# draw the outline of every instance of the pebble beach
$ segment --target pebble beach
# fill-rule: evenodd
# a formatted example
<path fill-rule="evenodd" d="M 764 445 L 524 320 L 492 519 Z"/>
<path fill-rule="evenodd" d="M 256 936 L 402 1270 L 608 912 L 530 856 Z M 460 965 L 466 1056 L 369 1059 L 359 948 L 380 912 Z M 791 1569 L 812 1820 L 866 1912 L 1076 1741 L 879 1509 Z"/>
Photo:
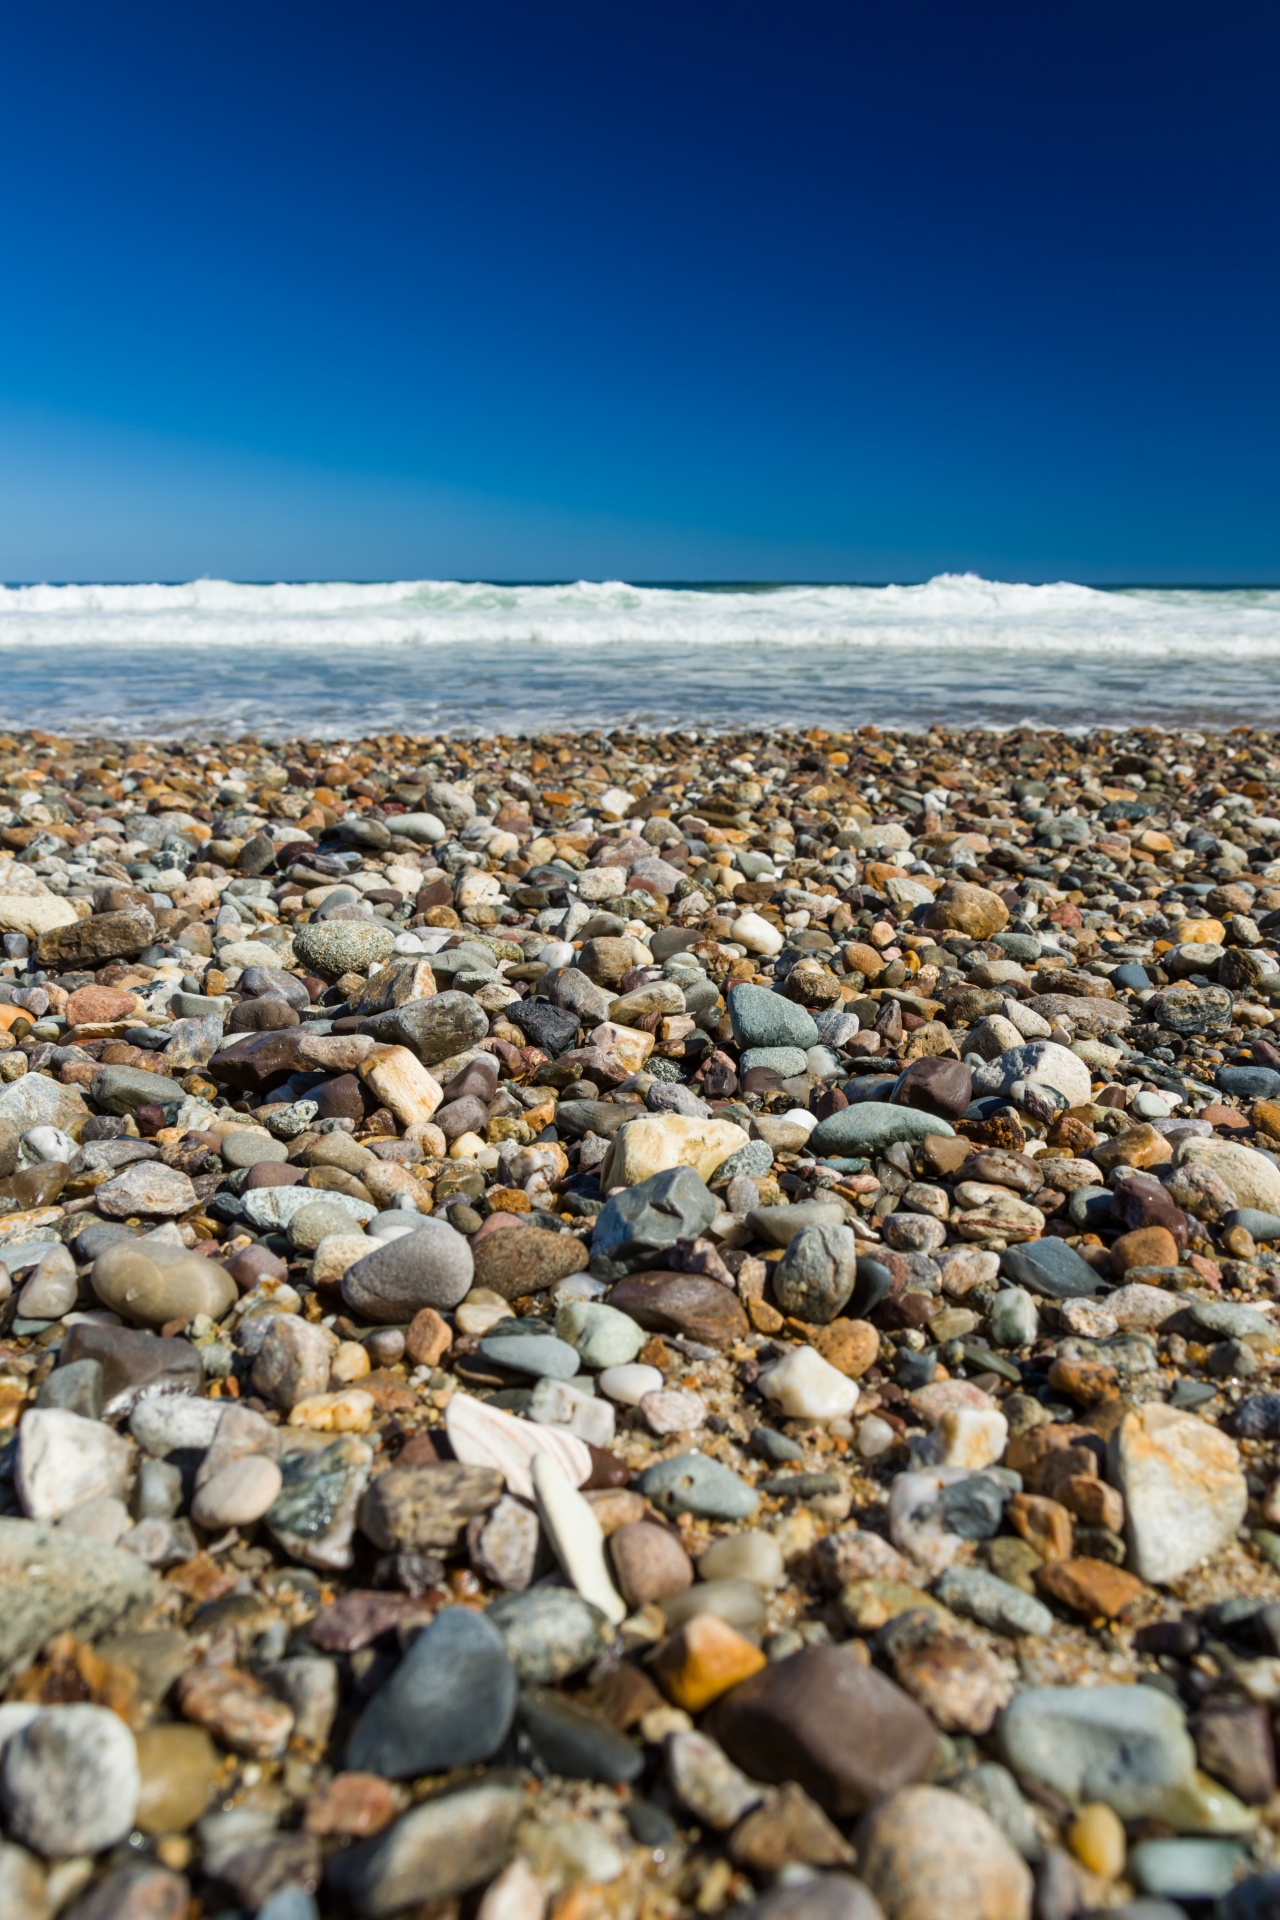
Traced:
<path fill-rule="evenodd" d="M 880 1920 L 1270 1919 L 1280 1908 L 1280 1334 L 1280 737 L 1266 729 L 967 727 L 887 727 L 157 739 L 23 731 L 0 736 L 0 1912 L 9 1920 Z"/>

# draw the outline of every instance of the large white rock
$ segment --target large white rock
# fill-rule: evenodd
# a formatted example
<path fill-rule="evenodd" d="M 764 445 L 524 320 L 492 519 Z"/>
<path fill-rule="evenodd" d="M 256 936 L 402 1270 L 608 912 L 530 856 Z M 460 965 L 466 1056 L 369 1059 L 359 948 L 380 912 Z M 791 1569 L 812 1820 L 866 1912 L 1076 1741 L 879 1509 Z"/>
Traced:
<path fill-rule="evenodd" d="M 1072 1106 L 1089 1103 L 1091 1096 L 1091 1080 L 1088 1065 L 1069 1049 L 1051 1040 L 1037 1040 L 1009 1048 L 973 1072 L 974 1095 L 1007 1094 L 1018 1080 L 1029 1080 L 1050 1087 L 1063 1094 Z"/>
<path fill-rule="evenodd" d="M 838 1371 L 812 1347 L 804 1346 L 794 1350 L 761 1374 L 759 1384 L 766 1398 L 790 1418 L 823 1420 L 847 1417 L 857 1403 L 860 1391 L 857 1383 Z"/>
<path fill-rule="evenodd" d="M 34 1520 L 52 1524 L 85 1500 L 120 1496 L 125 1489 L 130 1459 L 130 1445 L 105 1424 L 59 1409 L 31 1408 L 20 1421 L 14 1480 L 24 1514 Z"/>
<path fill-rule="evenodd" d="M 20 934 L 32 938 L 61 926 L 73 924 L 79 917 L 68 901 L 55 895 L 28 895 L 4 892 L 0 894 L 0 931 Z"/>
<path fill-rule="evenodd" d="M 726 1158 L 750 1144 L 745 1130 L 730 1121 L 673 1114 L 646 1114 L 625 1124 L 616 1136 L 601 1174 L 601 1188 L 635 1185 L 654 1174 L 681 1165 L 691 1165 L 706 1182 Z"/>
<path fill-rule="evenodd" d="M 1236 1196 L 1239 1205 L 1273 1213 L 1280 1211 L 1280 1170 L 1266 1157 L 1243 1144 L 1218 1138 L 1193 1137 L 1181 1142 L 1174 1155 L 1178 1164 L 1203 1164 L 1222 1179 Z"/>
<path fill-rule="evenodd" d="M 1153 1402 L 1127 1414 L 1117 1430 L 1111 1444 L 1112 1476 L 1125 1498 L 1129 1565 L 1140 1579 L 1155 1584 L 1168 1584 L 1233 1539 L 1247 1511 L 1248 1491 L 1236 1444 L 1225 1434 L 1193 1414 Z"/>

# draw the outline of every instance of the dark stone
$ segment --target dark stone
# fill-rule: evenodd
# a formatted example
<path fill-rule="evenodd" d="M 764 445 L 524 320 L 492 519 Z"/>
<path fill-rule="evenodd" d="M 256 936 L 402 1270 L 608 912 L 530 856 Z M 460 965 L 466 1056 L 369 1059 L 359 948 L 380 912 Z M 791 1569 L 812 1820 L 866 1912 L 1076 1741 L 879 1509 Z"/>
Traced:
<path fill-rule="evenodd" d="M 1238 1437 L 1254 1440 L 1272 1440 L 1280 1438 L 1280 1392 L 1259 1392 L 1246 1397 L 1236 1409 L 1231 1422 L 1232 1430 Z"/>
<path fill-rule="evenodd" d="M 485 1617 L 458 1606 L 444 1610 L 414 1642 L 402 1661 L 368 1705 L 351 1738 L 346 1757 L 349 1769 L 378 1773 L 388 1779 L 405 1779 L 489 1760 L 503 1746 L 516 1712 L 516 1680 L 501 1634 Z"/>
<path fill-rule="evenodd" d="M 1007 1248 L 1001 1255 L 1001 1272 L 1018 1284 L 1041 1296 L 1056 1299 L 1081 1298 L 1097 1293 L 1101 1285 L 1100 1278 L 1082 1257 L 1062 1239 L 1046 1237 L 1020 1246 Z"/>
<path fill-rule="evenodd" d="M 519 1710 L 520 1724 L 538 1759 L 551 1772 L 566 1778 L 590 1780 L 615 1785 L 631 1782 L 644 1769 L 643 1751 L 614 1728 L 605 1718 L 549 1689 L 532 1687 L 522 1697 Z"/>
<path fill-rule="evenodd" d="M 102 1372 L 103 1417 L 112 1418 L 128 1413 L 143 1398 L 154 1393 L 200 1395 L 205 1379 L 198 1352 L 184 1339 L 162 1338 L 154 1333 L 85 1321 L 72 1325 L 62 1345 L 60 1357 L 63 1367 L 87 1360 L 97 1361 Z"/>
<path fill-rule="evenodd" d="M 282 1000 L 300 1011 L 311 1005 L 310 997 L 302 980 L 297 976 L 279 968 L 254 966 L 244 970 L 238 983 L 238 992 L 253 998 L 272 997 Z"/>
<path fill-rule="evenodd" d="M 117 911 L 94 915 L 69 925 L 55 928 L 39 937 L 36 947 L 37 963 L 42 968 L 53 970 L 84 966 L 96 968 L 107 960 L 139 956 L 155 939 L 156 923 L 150 911 L 140 906 L 130 906 Z"/>
<path fill-rule="evenodd" d="M 838 1872 L 827 1872 L 794 1882 L 781 1881 L 752 1903 L 731 1908 L 725 1920 L 883 1920 L 882 1910 L 878 1902 L 863 1883 L 850 1875 Z"/>
<path fill-rule="evenodd" d="M 104 1401 L 103 1368 L 97 1359 L 83 1359 L 55 1369 L 40 1386 L 36 1398 L 36 1406 L 41 1409 L 61 1409 L 95 1421 L 101 1417 Z"/>
<path fill-rule="evenodd" d="M 968 1540 L 993 1539 L 1000 1530 L 1006 1496 L 1005 1490 L 990 1475 L 975 1473 L 940 1490 L 937 1503 L 942 1523 L 946 1530 Z"/>
<path fill-rule="evenodd" d="M 65 1920 L 186 1920 L 191 1900 L 190 1885 L 183 1876 L 155 1864 L 140 1862 L 117 1866 L 94 1884 L 65 1914 Z"/>
<path fill-rule="evenodd" d="M 725 1348 L 746 1337 L 750 1330 L 747 1316 L 736 1295 L 720 1282 L 691 1274 L 660 1272 L 635 1274 L 621 1280 L 610 1290 L 607 1303 L 627 1314 L 642 1327 L 657 1332 L 681 1334 L 712 1347 Z"/>
<path fill-rule="evenodd" d="M 412 1001 L 366 1020 L 362 1030 L 382 1043 L 406 1045 L 428 1066 L 478 1044 L 488 1035 L 488 1016 L 471 995 L 455 990 L 449 990 L 429 997 Z"/>
<path fill-rule="evenodd" d="M 354 1073 L 347 1073 L 333 1077 L 312 1088 L 307 1097 L 316 1100 L 318 1119 L 346 1119 L 359 1122 L 377 1103 Z"/>
<path fill-rule="evenodd" d="M 797 1441 L 771 1428 L 758 1426 L 751 1430 L 748 1442 L 749 1450 L 758 1457 L 774 1464 L 794 1463 L 804 1459 L 804 1451 Z"/>
<path fill-rule="evenodd" d="M 1269 1715 L 1264 1707 L 1243 1702 L 1211 1699 L 1201 1709 L 1192 1725 L 1200 1766 L 1248 1805 L 1265 1805 L 1277 1789 L 1275 1751 Z"/>
<path fill-rule="evenodd" d="M 972 1096 L 972 1075 L 962 1061 L 944 1056 L 930 1056 L 911 1062 L 899 1077 L 890 1097 L 891 1103 L 919 1109 L 951 1121 L 958 1119 L 966 1112 Z"/>
<path fill-rule="evenodd" d="M 849 1313 L 852 1318 L 865 1318 L 893 1292 L 894 1284 L 892 1273 L 884 1263 L 870 1256 L 857 1257 L 855 1286 L 849 1302 Z"/>
<path fill-rule="evenodd" d="M 575 1045 L 580 1031 L 580 1022 L 577 1014 L 570 1009 L 558 1007 L 546 1000 L 526 1000 L 503 1010 L 504 1017 L 521 1030 L 527 1041 L 554 1058 Z"/>
<path fill-rule="evenodd" d="M 108 1065 L 100 1067 L 90 1083 L 88 1096 L 97 1105 L 119 1115 L 134 1113 L 147 1104 L 153 1104 L 161 1108 L 170 1103 L 183 1101 L 186 1095 L 178 1082 L 164 1075 L 136 1068 Z"/>
<path fill-rule="evenodd" d="M 1159 993 L 1146 1009 L 1162 1028 L 1183 1035 L 1212 1035 L 1225 1032 L 1231 1023 L 1233 998 L 1229 989 L 1220 986 L 1196 987 L 1188 983 L 1175 986 Z"/>
<path fill-rule="evenodd" d="M 1126 990 L 1136 992 L 1143 991 L 1151 987 L 1152 981 L 1146 969 L 1138 963 L 1125 963 L 1113 969 L 1109 977 L 1112 986 L 1118 991 Z"/>
<path fill-rule="evenodd" d="M 703 1180 L 692 1167 L 679 1166 L 654 1175 L 614 1195 L 594 1222 L 591 1246 L 593 1267 L 605 1278 L 613 1278 L 658 1264 L 661 1258 L 680 1239 L 695 1239 L 706 1230 L 717 1212 L 717 1204 Z"/>
<path fill-rule="evenodd" d="M 938 1733 L 922 1708 L 893 1682 L 840 1647 L 814 1645 L 768 1666 L 722 1696 L 705 1720 L 705 1728 L 749 1777 L 772 1785 L 795 1780 L 830 1813 L 844 1818 L 926 1775 L 934 1760 Z"/>

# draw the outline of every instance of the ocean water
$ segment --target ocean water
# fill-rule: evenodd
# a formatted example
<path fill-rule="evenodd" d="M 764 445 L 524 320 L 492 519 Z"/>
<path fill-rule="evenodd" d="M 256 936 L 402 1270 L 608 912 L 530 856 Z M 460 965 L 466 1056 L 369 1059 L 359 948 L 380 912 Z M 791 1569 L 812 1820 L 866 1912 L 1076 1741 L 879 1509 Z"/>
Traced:
<path fill-rule="evenodd" d="M 150 737 L 307 734 L 350 738 L 383 730 L 540 732 L 585 727 L 926 725 L 935 720 L 970 725 L 1125 726 L 1142 723 L 1193 726 L 1280 723 L 1280 589 L 1100 589 L 1068 583 L 1029 586 L 948 574 L 915 586 L 639 586 L 616 583 L 501 585 L 456 582 L 76 585 L 0 586 L 0 725 Z"/>

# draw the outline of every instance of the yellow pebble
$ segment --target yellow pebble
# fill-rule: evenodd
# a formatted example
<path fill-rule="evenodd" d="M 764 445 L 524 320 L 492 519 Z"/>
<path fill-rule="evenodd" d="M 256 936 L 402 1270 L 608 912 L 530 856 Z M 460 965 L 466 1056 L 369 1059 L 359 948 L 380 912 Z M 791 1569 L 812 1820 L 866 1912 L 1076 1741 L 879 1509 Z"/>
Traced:
<path fill-rule="evenodd" d="M 361 1343 L 354 1341 L 344 1341 L 338 1347 L 331 1362 L 330 1378 L 345 1385 L 367 1375 L 372 1370 L 368 1352 Z"/>
<path fill-rule="evenodd" d="M 288 1426 L 306 1428 L 314 1431 L 351 1432 L 364 1432 L 371 1426 L 375 1403 L 372 1395 L 357 1388 L 348 1388 L 344 1392 L 315 1395 L 298 1402 L 289 1413 Z"/>
<path fill-rule="evenodd" d="M 1124 1868 L 1126 1856 L 1126 1840 L 1123 1825 L 1114 1811 L 1104 1803 L 1092 1803 L 1082 1808 L 1070 1827 L 1067 1837 L 1070 1850 L 1088 1870 L 1104 1880 L 1113 1881 L 1119 1878 Z"/>

